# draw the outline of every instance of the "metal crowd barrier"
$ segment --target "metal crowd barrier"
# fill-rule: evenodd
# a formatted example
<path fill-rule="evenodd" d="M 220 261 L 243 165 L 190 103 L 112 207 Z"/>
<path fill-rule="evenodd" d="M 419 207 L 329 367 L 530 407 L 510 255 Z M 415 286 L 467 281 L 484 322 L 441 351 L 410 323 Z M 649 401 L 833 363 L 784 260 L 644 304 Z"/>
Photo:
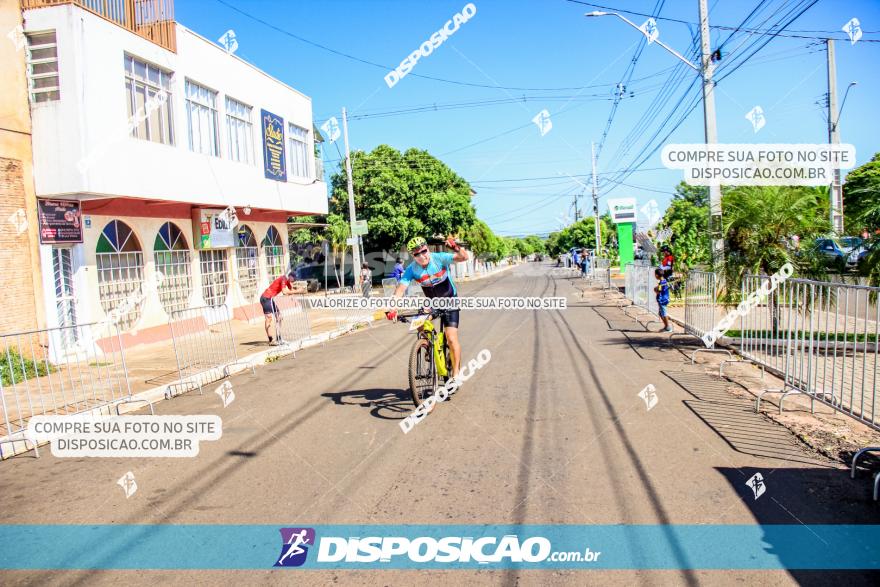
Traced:
<path fill-rule="evenodd" d="M 104 322 L 7 334 L 0 337 L 0 456 L 4 458 L 27 450 L 27 444 L 33 444 L 25 435 L 29 419 L 37 415 L 70 415 L 101 408 L 119 407 L 122 403 L 133 402 L 125 361 L 123 346 L 118 325 Z"/>
<path fill-rule="evenodd" d="M 659 307 L 654 290 L 657 285 L 657 281 L 654 275 L 654 269 L 651 265 L 628 263 L 625 268 L 625 297 L 632 302 L 632 306 L 641 310 L 657 316 L 659 312 Z M 623 311 L 628 315 L 627 310 Z"/>
<path fill-rule="evenodd" d="M 777 290 L 768 296 L 765 303 L 754 308 L 741 319 L 741 343 L 742 353 L 783 375 L 782 399 L 794 392 L 810 395 L 812 410 L 817 400 L 880 431 L 880 406 L 878 402 L 878 338 L 880 334 L 880 306 L 876 303 L 880 288 L 796 279 L 788 279 L 778 285 Z M 769 276 L 746 276 L 743 286 L 744 297 L 756 292 Z"/>
<path fill-rule="evenodd" d="M 240 363 L 237 358 L 230 311 L 227 306 L 203 306 L 203 307 L 183 309 L 170 313 L 169 322 L 178 373 L 178 382 L 167 387 L 166 399 L 197 388 L 202 394 L 202 386 L 229 376 L 231 366 Z M 254 366 L 249 364 L 248 368 L 255 373 Z M 176 394 L 171 390 L 178 387 Z"/>
<path fill-rule="evenodd" d="M 792 394 L 809 395 L 812 413 L 817 401 L 876 430 L 880 430 L 880 392 L 878 388 L 878 346 L 880 342 L 880 288 L 800 279 L 790 279 L 778 284 L 777 289 L 741 318 L 740 346 L 742 354 L 778 374 L 783 379 L 783 387 L 763 389 L 756 400 L 756 411 L 760 411 L 760 403 L 766 393 L 781 393 L 778 411 L 783 412 L 783 399 Z M 770 277 L 747 275 L 743 283 L 743 300 L 758 290 Z M 852 461 L 852 473 L 854 477 L 858 460 L 864 453 L 880 451 L 880 447 L 870 447 L 857 452 Z M 879 471 L 874 480 L 874 499 L 878 499 Z"/>
<path fill-rule="evenodd" d="M 274 297 L 277 310 L 274 321 L 275 327 L 276 341 L 295 350 L 302 348 L 303 341 L 310 337 L 311 333 L 309 317 L 309 304 L 304 295 L 285 295 Z"/>
<path fill-rule="evenodd" d="M 717 297 L 719 292 L 717 275 L 713 272 L 696 270 L 690 270 L 685 281 L 684 294 L 685 309 L 684 328 L 685 334 L 697 337 L 702 341 L 703 335 L 714 330 L 721 318 L 716 315 Z M 733 360 L 733 355 L 729 350 L 716 348 L 714 339 L 709 347 L 695 349 L 691 354 L 691 363 L 694 363 L 696 355 L 701 352 L 722 352 L 728 356 L 728 360 L 722 362 L 719 368 L 719 374 L 723 374 L 723 364 Z"/>
<path fill-rule="evenodd" d="M 602 288 L 604 292 L 611 289 L 610 269 L 611 263 L 610 259 L 595 257 L 590 257 L 589 265 L 590 269 L 588 278 L 592 284 Z"/>

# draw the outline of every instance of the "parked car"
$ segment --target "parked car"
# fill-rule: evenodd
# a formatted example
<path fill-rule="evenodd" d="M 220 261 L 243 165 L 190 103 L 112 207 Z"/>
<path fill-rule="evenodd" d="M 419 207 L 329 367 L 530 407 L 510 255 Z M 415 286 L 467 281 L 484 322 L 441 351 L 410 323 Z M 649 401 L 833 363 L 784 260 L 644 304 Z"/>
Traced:
<path fill-rule="evenodd" d="M 856 268 L 860 254 L 865 251 L 864 242 L 860 237 L 843 237 L 839 240 L 847 255 L 846 263 L 848 268 Z"/>
<path fill-rule="evenodd" d="M 841 271 L 845 270 L 847 266 L 847 261 L 849 252 L 839 240 L 832 238 L 820 238 L 815 241 L 815 248 L 825 259 L 826 266 L 836 268 Z"/>
<path fill-rule="evenodd" d="M 873 243 L 865 246 L 861 246 L 858 251 L 858 255 L 856 259 L 856 266 L 859 267 L 864 263 L 868 255 L 876 249 L 880 248 L 880 241 L 876 241 Z"/>

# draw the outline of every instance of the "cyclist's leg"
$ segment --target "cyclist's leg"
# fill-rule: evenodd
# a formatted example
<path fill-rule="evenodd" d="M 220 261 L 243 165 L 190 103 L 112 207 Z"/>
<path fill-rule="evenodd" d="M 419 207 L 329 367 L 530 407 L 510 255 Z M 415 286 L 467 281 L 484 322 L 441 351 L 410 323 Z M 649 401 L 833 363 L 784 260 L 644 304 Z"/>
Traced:
<path fill-rule="evenodd" d="M 454 310 L 448 312 L 443 318 L 445 336 L 451 353 L 452 361 L 452 376 L 456 377 L 460 374 L 461 354 L 461 350 L 458 337 L 459 315 L 460 310 Z"/>

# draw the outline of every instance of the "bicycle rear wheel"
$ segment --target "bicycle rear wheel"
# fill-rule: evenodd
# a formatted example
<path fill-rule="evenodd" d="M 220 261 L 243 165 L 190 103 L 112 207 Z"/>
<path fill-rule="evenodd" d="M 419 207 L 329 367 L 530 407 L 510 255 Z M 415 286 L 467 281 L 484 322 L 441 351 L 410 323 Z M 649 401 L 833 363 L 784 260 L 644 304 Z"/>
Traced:
<path fill-rule="evenodd" d="M 434 365 L 432 348 L 430 342 L 425 338 L 419 337 L 411 350 L 409 362 L 409 383 L 413 401 L 416 407 L 420 406 L 424 401 L 437 388 L 437 373 Z"/>

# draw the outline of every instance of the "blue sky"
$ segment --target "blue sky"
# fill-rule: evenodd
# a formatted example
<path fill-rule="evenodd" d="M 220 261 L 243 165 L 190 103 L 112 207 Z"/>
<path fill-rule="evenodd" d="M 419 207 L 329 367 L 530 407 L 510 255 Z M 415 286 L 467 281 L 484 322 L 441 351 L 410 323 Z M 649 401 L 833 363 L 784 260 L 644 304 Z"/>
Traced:
<path fill-rule="evenodd" d="M 602 212 L 608 197 L 637 197 L 640 205 L 653 199 L 664 209 L 682 172 L 662 169 L 659 151 L 641 161 L 656 144 L 703 142 L 702 108 L 699 104 L 665 141 L 661 140 L 698 96 L 697 75 L 656 44 L 644 46 L 633 66 L 642 35 L 614 17 L 586 18 L 582 15 L 597 8 L 562 0 L 476 0 L 477 13 L 391 89 L 383 81 L 387 70 L 307 44 L 291 34 L 359 59 L 394 67 L 464 7 L 466 1 L 338 0 L 176 0 L 176 20 L 214 41 L 231 28 L 239 41 L 238 55 L 311 97 L 317 124 L 349 108 L 351 148 L 369 150 L 384 143 L 402 150 L 415 146 L 439 157 L 475 186 L 477 214 L 500 234 L 547 233 L 573 217 L 573 195 L 583 189 L 565 173 L 589 184 L 590 142 L 601 142 L 619 83 L 631 72 L 624 97 L 620 99 L 598 160 Z M 741 30 L 712 29 L 713 50 L 723 43 L 716 95 L 719 143 L 822 143 L 828 141 L 823 102 L 827 86 L 824 44 L 816 39 L 777 36 L 740 67 L 736 65 L 770 37 Z M 844 38 L 836 43 L 839 100 L 851 81 L 859 82 L 849 94 L 840 122 L 841 141 L 855 145 L 859 165 L 880 151 L 880 120 L 875 109 L 880 100 L 880 41 L 880 7 L 876 0 L 820 0 L 785 29 L 784 34 Z M 657 15 L 661 40 L 687 56 L 697 27 L 664 19 L 697 22 L 697 0 L 595 0 L 599 5 Z M 764 30 L 813 0 L 710 0 L 710 24 L 737 27 L 757 7 L 745 28 Z M 767 125 L 756 134 L 744 115 L 758 104 L 764 111 Z M 856 16 L 865 34 L 852 46 L 841 27 Z M 531 119 L 543 109 L 548 109 L 553 128 L 543 136 Z M 433 104 L 438 110 L 382 116 L 376 115 Z M 582 213 L 592 213 L 589 190 L 578 202 Z M 324 154 L 334 168 L 339 155 L 334 144 Z M 447 79 L 458 84 L 427 79 L 412 74 Z M 629 16 L 639 25 L 646 17 Z"/>

